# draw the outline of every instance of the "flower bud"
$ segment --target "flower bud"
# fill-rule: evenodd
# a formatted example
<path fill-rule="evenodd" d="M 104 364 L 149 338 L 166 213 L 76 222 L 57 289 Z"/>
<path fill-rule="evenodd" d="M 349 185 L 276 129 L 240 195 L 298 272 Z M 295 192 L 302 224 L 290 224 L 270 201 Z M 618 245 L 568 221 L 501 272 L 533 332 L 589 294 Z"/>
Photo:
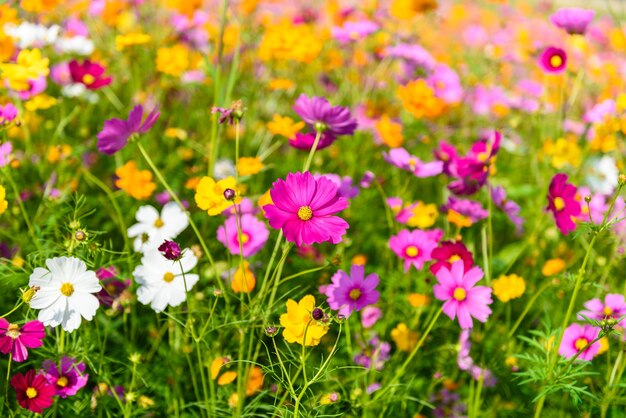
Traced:
<path fill-rule="evenodd" d="M 224 190 L 223 194 L 225 199 L 229 201 L 233 200 L 234 199 L 236 194 L 234 190 L 230 188 L 228 188 Z"/>
<path fill-rule="evenodd" d="M 265 334 L 269 337 L 274 337 L 278 332 L 278 327 L 274 326 L 269 326 L 265 328 Z"/>
<path fill-rule="evenodd" d="M 324 317 L 324 311 L 320 308 L 317 307 L 313 309 L 312 314 L 312 318 L 316 320 L 317 321 L 322 320 Z"/>
<path fill-rule="evenodd" d="M 169 260 L 176 261 L 180 260 L 181 256 L 181 248 L 177 243 L 173 241 L 166 240 L 157 248 L 165 258 Z"/>

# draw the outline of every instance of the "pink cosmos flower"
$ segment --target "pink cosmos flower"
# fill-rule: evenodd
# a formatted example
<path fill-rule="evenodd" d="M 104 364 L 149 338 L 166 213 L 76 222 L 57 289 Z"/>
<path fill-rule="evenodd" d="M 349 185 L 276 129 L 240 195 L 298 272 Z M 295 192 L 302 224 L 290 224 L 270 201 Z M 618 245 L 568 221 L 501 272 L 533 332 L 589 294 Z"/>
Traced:
<path fill-rule="evenodd" d="M 381 309 L 375 306 L 366 306 L 361 312 L 361 322 L 364 328 L 371 328 L 381 317 L 382 319 L 383 314 Z"/>
<path fill-rule="evenodd" d="M 456 180 L 451 183 L 448 187 L 452 192 L 458 195 L 469 195 L 476 192 L 486 184 L 489 176 L 492 164 L 499 150 L 501 139 L 501 135 L 499 131 L 494 131 L 490 136 L 474 143 L 465 157 L 460 157 L 455 160 Z"/>
<path fill-rule="evenodd" d="M 315 135 L 311 133 L 296 133 L 294 137 L 289 139 L 289 145 L 295 148 L 307 151 L 310 151 L 314 143 L 315 139 Z M 320 150 L 329 147 L 336 139 L 336 137 L 328 133 L 323 133 L 320 138 L 318 143 L 317 150 Z"/>
<path fill-rule="evenodd" d="M 141 105 L 136 105 L 131 111 L 127 120 L 123 120 L 118 118 L 113 118 L 105 121 L 102 131 L 98 133 L 98 150 L 103 153 L 110 155 L 114 154 L 123 148 L 132 134 L 143 134 L 150 130 L 160 115 L 160 113 L 156 107 L 147 115 L 146 119 L 142 122 L 144 110 Z"/>
<path fill-rule="evenodd" d="M 18 111 L 16 107 L 12 103 L 8 103 L 3 106 L 0 105 L 0 125 L 3 125 L 13 121 L 17 117 Z"/>
<path fill-rule="evenodd" d="M 546 209 L 553 213 L 557 226 L 562 234 L 567 234 L 576 228 L 575 218 L 581 214 L 581 203 L 576 199 L 577 191 L 576 187 L 571 184 L 567 183 L 568 175 L 561 173 L 557 173 L 553 178 L 549 187 L 549 192 L 547 196 L 548 201 L 548 205 Z"/>
<path fill-rule="evenodd" d="M 409 269 L 412 264 L 417 270 L 421 270 L 425 262 L 430 261 L 432 252 L 437 246 L 437 241 L 432 235 L 425 231 L 419 230 L 410 231 L 405 229 L 400 231 L 397 235 L 391 237 L 389 241 L 389 246 L 396 255 L 404 260 L 404 269 L 406 273 Z"/>
<path fill-rule="evenodd" d="M 584 34 L 586 31 L 588 26 L 592 21 L 595 15 L 595 11 L 593 10 L 578 8 L 561 8 L 550 16 L 550 21 L 556 26 L 567 31 L 570 34 Z"/>
<path fill-rule="evenodd" d="M 541 54 L 539 58 L 539 64 L 542 69 L 546 72 L 552 74 L 557 74 L 561 73 L 566 70 L 567 64 L 567 56 L 566 52 L 562 49 L 554 47 L 547 47 Z"/>
<path fill-rule="evenodd" d="M 401 147 L 391 149 L 388 153 L 383 151 L 383 156 L 386 161 L 395 166 L 413 173 L 416 176 L 421 178 L 435 176 L 443 172 L 443 162 L 439 161 L 435 161 L 426 163 L 421 161 L 418 157 L 412 155 L 405 149 Z"/>
<path fill-rule="evenodd" d="M 26 323 L 20 327 L 19 325 L 10 323 L 5 318 L 0 318 L 0 352 L 7 354 L 10 352 L 14 361 L 19 362 L 25 361 L 28 357 L 28 348 L 37 348 L 42 346 L 42 341 L 45 336 L 45 329 L 43 323 L 37 320 L 31 321 Z"/>
<path fill-rule="evenodd" d="M 365 276 L 365 267 L 362 265 L 351 265 L 350 275 L 340 269 L 332 277 L 332 283 L 326 289 L 327 301 L 331 309 L 338 310 L 338 314 L 349 317 L 353 311 L 359 311 L 365 307 L 376 303 L 379 299 L 380 295 L 376 288 L 379 282 L 379 277 L 375 272 Z"/>
<path fill-rule="evenodd" d="M 5 142 L 1 144 L 0 145 L 0 167 L 3 167 L 7 165 L 11 162 L 11 154 L 13 150 L 12 143 L 8 141 Z"/>
<path fill-rule="evenodd" d="M 269 232 L 265 224 L 257 219 L 256 217 L 250 214 L 245 214 L 241 216 L 240 224 L 241 228 L 241 240 L 243 251 L 243 256 L 248 257 L 254 255 L 263 248 L 269 236 Z M 236 255 L 240 254 L 239 235 L 237 225 L 237 217 L 231 216 L 226 219 L 224 224 L 217 229 L 217 239 L 228 249 L 230 253 Z"/>
<path fill-rule="evenodd" d="M 605 297 L 603 302 L 598 298 L 592 299 L 584 303 L 585 310 L 578 313 L 578 317 L 583 320 L 583 316 L 590 319 L 601 320 L 607 318 L 612 318 L 617 320 L 626 314 L 626 304 L 624 295 L 620 294 L 607 294 Z M 619 323 L 620 327 L 626 325 L 626 320 L 622 319 Z"/>
<path fill-rule="evenodd" d="M 558 353 L 566 358 L 570 358 L 576 355 L 581 350 L 586 347 L 589 343 L 598 337 L 600 329 L 588 324 L 580 325 L 581 324 L 572 323 L 565 331 Z M 600 349 L 600 342 L 596 341 L 588 347 L 577 357 L 590 362 Z"/>
<path fill-rule="evenodd" d="M 81 83 L 90 90 L 95 90 L 106 86 L 110 84 L 113 78 L 105 76 L 105 67 L 97 63 L 86 59 L 82 64 L 75 60 L 72 60 L 69 64 L 69 69 L 72 80 L 76 83 Z"/>
<path fill-rule="evenodd" d="M 463 94 L 463 89 L 458 74 L 451 68 L 444 64 L 438 64 L 433 68 L 433 72 L 426 78 L 426 82 L 433 88 L 436 96 L 449 104 L 456 104 L 461 101 Z"/>
<path fill-rule="evenodd" d="M 82 362 L 78 362 L 73 358 L 63 356 L 59 365 L 50 360 L 45 360 L 42 364 L 45 377 L 49 384 L 54 385 L 56 391 L 56 395 L 62 398 L 75 395 L 78 391 L 87 384 L 89 374 L 85 374 L 86 365 Z"/>
<path fill-rule="evenodd" d="M 332 37 L 336 40 L 343 44 L 348 44 L 348 43 L 360 40 L 377 31 L 379 27 L 375 22 L 367 20 L 360 21 L 355 21 L 345 22 L 342 27 L 334 26 L 332 29 Z"/>
<path fill-rule="evenodd" d="M 288 173 L 286 180 L 279 179 L 273 183 L 270 193 L 273 204 L 265 205 L 263 209 L 271 227 L 275 229 L 282 229 L 288 242 L 295 242 L 298 247 L 304 244 L 320 243 L 329 241 L 335 244 L 339 243 L 349 226 L 347 222 L 341 218 L 333 215 L 345 209 L 349 204 L 348 200 L 337 195 L 337 186 L 331 180 L 321 177 L 316 180 L 310 172 L 298 173 Z"/>
<path fill-rule="evenodd" d="M 468 329 L 473 327 L 472 317 L 484 323 L 492 312 L 489 306 L 492 302 L 491 294 L 493 289 L 485 286 L 474 286 L 483 276 L 483 272 L 477 265 L 465 273 L 463 261 L 460 260 L 453 263 L 450 269 L 445 266 L 439 269 L 436 275 L 437 283 L 433 288 L 435 297 L 440 300 L 445 302 L 443 306 L 443 311 L 447 316 L 453 320 L 458 316 L 458 321 L 462 329 Z"/>

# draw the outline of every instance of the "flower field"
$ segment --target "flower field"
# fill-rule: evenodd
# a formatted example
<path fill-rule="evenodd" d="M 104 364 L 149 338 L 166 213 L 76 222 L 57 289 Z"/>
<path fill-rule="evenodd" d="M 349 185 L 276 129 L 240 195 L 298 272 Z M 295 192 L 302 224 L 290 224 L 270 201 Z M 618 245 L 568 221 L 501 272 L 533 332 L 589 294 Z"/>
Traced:
<path fill-rule="evenodd" d="M 0 3 L 0 377 L 0 417 L 202 417 L 626 417 L 626 267 L 624 262 L 626 243 L 626 6 L 617 1 L 591 2 L 586 9 L 548 1 L 350 0 L 291 1 L 273 0 L 10 0 Z"/>

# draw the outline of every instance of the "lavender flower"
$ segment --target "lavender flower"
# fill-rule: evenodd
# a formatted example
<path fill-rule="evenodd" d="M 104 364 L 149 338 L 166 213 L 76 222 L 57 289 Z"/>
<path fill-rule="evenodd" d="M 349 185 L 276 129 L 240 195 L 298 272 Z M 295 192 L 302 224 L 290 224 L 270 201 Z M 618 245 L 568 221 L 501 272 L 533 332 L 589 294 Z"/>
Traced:
<path fill-rule="evenodd" d="M 324 132 L 333 136 L 348 135 L 352 135 L 355 131 L 357 127 L 357 121 L 352 116 L 348 108 L 339 106 L 331 106 L 327 99 L 320 97 L 314 97 L 310 98 L 302 93 L 294 104 L 293 109 L 311 129 L 320 132 Z"/>
<path fill-rule="evenodd" d="M 378 274 L 374 273 L 364 276 L 365 268 L 361 265 L 351 265 L 350 275 L 340 269 L 332 278 L 332 284 L 327 287 L 326 292 L 328 299 L 328 303 L 331 309 L 338 310 L 340 315 L 347 317 L 354 311 L 359 311 L 368 305 L 374 304 L 379 300 L 380 294 L 375 289 L 379 282 Z"/>
<path fill-rule="evenodd" d="M 123 120 L 118 118 L 113 118 L 105 121 L 102 131 L 97 135 L 98 139 L 98 150 L 103 153 L 110 155 L 114 154 L 123 148 L 127 143 L 132 134 L 143 134 L 150 130 L 160 115 L 160 113 L 156 107 L 151 111 L 142 123 L 144 110 L 141 105 L 137 105 L 130 112 L 127 120 Z"/>

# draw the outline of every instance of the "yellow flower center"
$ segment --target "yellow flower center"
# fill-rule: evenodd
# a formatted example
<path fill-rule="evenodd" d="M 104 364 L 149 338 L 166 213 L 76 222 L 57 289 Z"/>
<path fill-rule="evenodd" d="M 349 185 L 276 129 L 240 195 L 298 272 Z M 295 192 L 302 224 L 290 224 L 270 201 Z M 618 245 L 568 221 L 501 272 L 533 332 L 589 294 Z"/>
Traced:
<path fill-rule="evenodd" d="M 557 55 L 553 55 L 550 59 L 550 65 L 555 68 L 556 68 L 560 67 L 563 63 L 563 61 L 561 57 Z"/>
<path fill-rule="evenodd" d="M 610 307 L 606 306 L 605 306 L 603 310 L 604 315 L 607 316 L 612 316 L 613 312 L 613 311 Z"/>
<path fill-rule="evenodd" d="M 164 224 L 163 220 L 160 217 L 155 220 L 154 225 L 157 228 L 161 228 Z"/>
<path fill-rule="evenodd" d="M 575 344 L 575 348 L 579 351 L 586 347 L 589 342 L 586 338 L 580 338 L 576 340 Z"/>
<path fill-rule="evenodd" d="M 409 257 L 415 257 L 419 254 L 419 250 L 416 246 L 410 245 L 412 246 L 408 246 L 405 250 L 405 254 Z"/>
<path fill-rule="evenodd" d="M 408 163 L 411 168 L 411 169 L 415 169 L 415 168 L 417 164 L 417 160 L 414 158 L 410 158 L 408 162 Z"/>
<path fill-rule="evenodd" d="M 301 206 L 298 211 L 297 214 L 299 219 L 305 221 L 306 221 L 310 220 L 313 216 L 313 212 L 309 206 Z"/>
<path fill-rule="evenodd" d="M 56 382 L 57 386 L 64 387 L 66 387 L 68 383 L 68 380 L 66 376 L 60 376 Z"/>
<path fill-rule="evenodd" d="M 554 198 L 554 205 L 556 210 L 559 211 L 563 210 L 565 206 L 565 202 L 564 202 L 563 198 L 559 197 L 555 197 L 557 198 Z"/>
<path fill-rule="evenodd" d="M 85 74 L 87 75 L 84 75 L 82 80 L 84 84 L 89 85 L 90 85 L 95 82 L 95 77 L 89 74 Z"/>
<path fill-rule="evenodd" d="M 477 157 L 478 161 L 483 162 L 487 161 L 489 154 L 486 152 L 482 152 L 477 155 Z"/>
<path fill-rule="evenodd" d="M 357 288 L 350 290 L 349 295 L 350 299 L 354 300 L 358 300 L 360 298 L 361 294 L 361 290 Z"/>
<path fill-rule="evenodd" d="M 249 234 L 242 232 L 241 235 L 241 243 L 244 244 L 248 243 L 250 241 L 250 237 Z"/>
<path fill-rule="evenodd" d="M 168 283 L 172 282 L 174 279 L 174 274 L 170 272 L 166 272 L 163 276 L 163 280 Z"/>
<path fill-rule="evenodd" d="M 462 301 L 466 299 L 466 293 L 465 289 L 461 288 L 462 287 L 457 287 L 454 292 L 453 295 L 454 299 L 455 299 L 458 301 Z"/>
<path fill-rule="evenodd" d="M 6 335 L 14 339 L 16 339 L 20 336 L 19 327 L 17 324 L 9 324 L 8 329 L 7 327 Z"/>
<path fill-rule="evenodd" d="M 449 264 L 450 263 L 453 263 L 462 259 L 461 258 L 459 255 L 455 254 L 448 259 Z"/>
<path fill-rule="evenodd" d="M 26 391 L 26 394 L 29 399 L 33 399 L 33 398 L 37 397 L 38 393 L 36 389 L 32 387 L 28 387 Z"/>
<path fill-rule="evenodd" d="M 74 293 L 74 289 L 73 284 L 65 282 L 67 283 L 63 283 L 60 290 L 63 295 L 68 297 L 72 295 Z"/>

